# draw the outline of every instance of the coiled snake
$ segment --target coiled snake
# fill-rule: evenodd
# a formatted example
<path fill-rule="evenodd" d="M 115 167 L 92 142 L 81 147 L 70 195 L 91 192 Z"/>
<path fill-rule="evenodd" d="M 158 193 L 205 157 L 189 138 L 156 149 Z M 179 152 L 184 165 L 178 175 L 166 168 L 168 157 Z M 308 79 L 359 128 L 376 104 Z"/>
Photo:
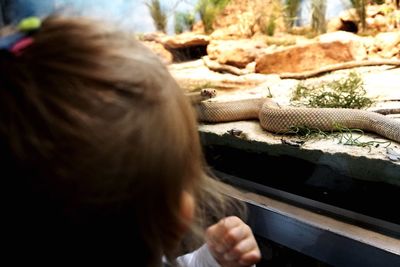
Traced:
<path fill-rule="evenodd" d="M 265 130 L 274 133 L 283 133 L 288 131 L 293 127 L 301 126 L 316 129 L 323 131 L 331 131 L 335 129 L 335 125 L 339 125 L 350 128 L 360 129 L 367 132 L 372 132 L 400 143 L 400 122 L 381 114 L 369 111 L 353 109 L 335 108 L 297 108 L 287 107 L 283 108 L 269 98 L 260 98 L 256 99 L 246 99 L 227 102 L 205 101 L 201 101 L 194 104 L 199 121 L 204 122 L 222 122 L 257 119 Z"/>

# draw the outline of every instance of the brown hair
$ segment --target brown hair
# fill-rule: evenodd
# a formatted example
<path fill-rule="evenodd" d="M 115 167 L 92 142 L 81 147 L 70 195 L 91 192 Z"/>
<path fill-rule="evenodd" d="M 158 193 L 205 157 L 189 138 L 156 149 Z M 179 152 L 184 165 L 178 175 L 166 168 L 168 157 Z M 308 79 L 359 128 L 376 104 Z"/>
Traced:
<path fill-rule="evenodd" d="M 42 26 L 33 36 L 34 42 L 17 57 L 6 50 L 0 51 L 0 159 L 4 163 L 7 183 L 2 187 L 9 199 L 9 222 L 12 239 L 34 242 L 35 238 L 48 241 L 48 249 L 61 244 L 75 243 L 67 250 L 69 254 L 79 253 L 88 254 L 91 247 L 99 259 L 112 251 L 125 258 L 131 257 L 136 266 L 159 266 L 162 254 L 172 259 L 181 238 L 177 226 L 187 223 L 180 216 L 180 201 L 182 190 L 187 189 L 192 190 L 198 207 L 198 223 L 204 227 L 211 223 L 203 220 L 211 212 L 218 212 L 211 218 L 217 218 L 228 202 L 215 192 L 213 183 L 204 172 L 204 164 L 194 115 L 191 107 L 178 85 L 156 56 L 132 37 L 97 22 L 81 18 L 49 17 L 43 21 Z"/>

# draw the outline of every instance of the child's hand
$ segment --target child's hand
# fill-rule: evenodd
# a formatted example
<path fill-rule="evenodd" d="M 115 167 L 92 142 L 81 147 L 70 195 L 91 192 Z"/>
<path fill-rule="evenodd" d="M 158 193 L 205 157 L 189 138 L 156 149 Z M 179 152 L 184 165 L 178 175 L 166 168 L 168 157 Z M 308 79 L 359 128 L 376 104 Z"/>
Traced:
<path fill-rule="evenodd" d="M 208 228 L 206 232 L 207 245 L 208 245 L 211 253 L 219 264 L 224 267 L 226 266 L 233 267 L 251 266 L 258 262 L 261 258 L 261 254 L 251 229 L 242 220 L 235 216 L 231 216 L 223 219 Z"/>

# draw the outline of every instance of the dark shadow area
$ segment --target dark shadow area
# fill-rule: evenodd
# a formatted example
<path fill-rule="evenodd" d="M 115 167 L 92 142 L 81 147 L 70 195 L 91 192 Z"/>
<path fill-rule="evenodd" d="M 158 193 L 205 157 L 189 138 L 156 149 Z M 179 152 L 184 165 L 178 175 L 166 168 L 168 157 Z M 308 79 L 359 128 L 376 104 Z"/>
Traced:
<path fill-rule="evenodd" d="M 261 251 L 262 257 L 261 261 L 255 266 L 258 267 L 318 267 L 328 267 L 332 266 L 317 260 L 295 251 L 279 244 L 256 235 L 256 239 Z"/>
<path fill-rule="evenodd" d="M 189 61 L 200 59 L 202 57 L 207 55 L 207 45 L 203 45 L 201 46 L 194 46 L 182 48 L 168 48 L 168 51 L 172 53 L 173 57 L 173 62 L 176 63 L 184 62 Z"/>
<path fill-rule="evenodd" d="M 324 165 L 317 165 L 301 159 L 287 156 L 271 156 L 264 153 L 259 153 L 241 150 L 224 146 L 209 145 L 204 147 L 207 162 L 214 170 L 252 182 L 252 186 L 245 189 L 264 194 L 263 186 L 276 189 L 332 206 L 341 208 L 341 209 L 381 220 L 395 226 L 394 229 L 387 229 L 396 235 L 400 235 L 397 231 L 400 224 L 400 215 L 395 207 L 400 201 L 400 188 L 391 184 L 354 179 L 343 175 Z M 373 222 L 357 219 L 356 223 L 373 228 L 378 227 L 380 232 L 387 230 L 379 225 L 374 225 Z M 332 215 L 330 210 L 317 208 L 315 211 Z M 339 214 L 340 219 L 348 219 L 351 223 L 355 218 L 346 218 L 346 215 Z"/>
<path fill-rule="evenodd" d="M 344 31 L 351 32 L 357 34 L 359 30 L 357 23 L 353 21 L 349 20 L 344 20 L 341 18 L 340 17 L 341 23 L 341 24 L 339 28 L 337 29 L 340 31 Z"/>

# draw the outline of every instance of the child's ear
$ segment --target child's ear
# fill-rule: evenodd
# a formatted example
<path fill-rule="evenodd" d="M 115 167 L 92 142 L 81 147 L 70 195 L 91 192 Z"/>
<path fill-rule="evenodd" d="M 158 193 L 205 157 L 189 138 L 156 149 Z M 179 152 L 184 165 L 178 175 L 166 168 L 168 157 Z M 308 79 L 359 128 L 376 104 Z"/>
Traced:
<path fill-rule="evenodd" d="M 188 192 L 189 191 L 184 190 L 182 193 L 181 198 L 181 214 L 185 221 L 187 221 L 188 224 L 192 222 L 194 218 L 195 208 L 195 201 L 193 195 Z"/>

